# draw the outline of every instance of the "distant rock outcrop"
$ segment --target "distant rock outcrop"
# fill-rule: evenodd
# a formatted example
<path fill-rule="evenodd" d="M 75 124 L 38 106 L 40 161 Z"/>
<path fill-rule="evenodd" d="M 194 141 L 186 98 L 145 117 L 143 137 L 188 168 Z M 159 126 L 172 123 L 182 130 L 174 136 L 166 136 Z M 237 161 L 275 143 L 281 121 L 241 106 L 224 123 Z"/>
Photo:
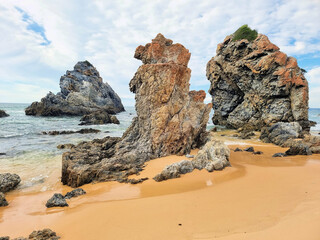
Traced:
<path fill-rule="evenodd" d="M 140 46 L 136 49 L 135 58 L 142 60 L 142 64 L 129 84 L 131 92 L 135 93 L 137 117 L 134 118 L 132 124 L 123 135 L 121 139 L 115 138 L 107 138 L 79 145 L 63 155 L 62 178 L 62 183 L 75 187 L 93 181 L 109 181 L 114 180 L 125 181 L 129 175 L 139 172 L 145 161 L 172 154 L 186 154 L 192 149 L 203 144 L 206 137 L 206 125 L 208 121 L 211 106 L 203 103 L 206 95 L 204 91 L 189 91 L 190 70 L 187 66 L 190 56 L 189 51 L 180 44 L 172 44 L 172 40 L 165 38 L 162 34 L 158 34 L 156 38 L 150 43 L 145 46 Z"/>
<path fill-rule="evenodd" d="M 285 53 L 281 52 L 277 46 L 270 42 L 266 35 L 259 34 L 256 39 L 250 42 L 246 39 L 232 41 L 232 35 L 226 37 L 224 41 L 218 45 L 215 56 L 207 63 L 207 78 L 212 83 L 209 91 L 212 96 L 213 109 L 214 109 L 213 123 L 233 128 L 249 126 L 255 130 L 261 130 L 262 127 L 269 126 L 277 122 L 298 122 L 306 133 L 310 128 L 310 123 L 308 119 L 308 83 L 303 74 L 303 71 L 298 67 L 296 59 L 292 57 L 288 57 Z"/>
<path fill-rule="evenodd" d="M 61 91 L 55 95 L 54 93 L 49 92 L 46 97 L 42 98 L 40 102 L 33 102 L 25 111 L 26 115 L 47 116 L 52 116 L 69 115 L 80 116 L 100 110 L 113 114 L 124 111 L 124 108 L 119 97 L 109 85 L 108 83 L 103 83 L 102 79 L 99 74 L 99 73 L 93 65 L 87 61 L 79 62 L 74 66 L 74 70 L 65 72 L 67 73 L 60 78 L 60 87 Z"/>
<path fill-rule="evenodd" d="M 0 110 L 0 118 L 4 117 L 8 117 L 9 116 L 4 110 Z"/>
<path fill-rule="evenodd" d="M 113 123 L 114 124 L 120 124 L 120 123 L 116 116 L 108 114 L 107 112 L 103 111 L 98 111 L 93 113 L 85 115 L 80 119 L 81 123 L 78 125 L 96 125 Z"/>

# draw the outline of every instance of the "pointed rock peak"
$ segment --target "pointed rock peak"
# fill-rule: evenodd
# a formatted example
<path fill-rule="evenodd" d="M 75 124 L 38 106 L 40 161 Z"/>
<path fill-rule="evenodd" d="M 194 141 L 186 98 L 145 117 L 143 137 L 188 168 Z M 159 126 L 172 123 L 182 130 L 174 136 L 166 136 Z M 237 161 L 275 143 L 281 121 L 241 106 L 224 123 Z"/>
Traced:
<path fill-rule="evenodd" d="M 136 49 L 134 57 L 140 60 L 145 64 L 155 64 L 164 63 L 177 64 L 187 66 L 190 59 L 191 53 L 190 55 L 189 50 L 179 43 L 173 44 L 173 41 L 164 37 L 160 32 L 152 41 L 144 46 L 141 45 Z"/>

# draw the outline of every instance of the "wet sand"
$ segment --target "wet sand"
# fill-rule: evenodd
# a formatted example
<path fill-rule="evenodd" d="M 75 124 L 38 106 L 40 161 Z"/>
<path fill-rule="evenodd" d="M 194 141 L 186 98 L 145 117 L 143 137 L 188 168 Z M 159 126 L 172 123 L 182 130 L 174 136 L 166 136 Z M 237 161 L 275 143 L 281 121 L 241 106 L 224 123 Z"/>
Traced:
<path fill-rule="evenodd" d="M 46 209 L 45 202 L 56 192 L 64 193 L 72 189 L 58 184 L 55 191 L 27 194 L 16 191 L 7 194 L 10 205 L 0 209 L 0 236 L 9 235 L 13 237 L 26 236 L 34 230 L 48 227 L 55 231 L 64 239 L 202 239 L 224 239 L 228 240 L 239 239 L 288 239 L 292 240 L 297 239 L 320 240 L 320 155 L 287 157 L 283 158 L 272 158 L 273 153 L 286 151 L 285 149 L 269 144 L 264 144 L 254 141 L 243 141 L 222 137 L 229 144 L 230 150 L 239 147 L 254 146 L 256 150 L 262 151 L 263 155 L 256 155 L 246 152 L 231 152 L 230 160 L 232 167 L 211 173 L 197 170 L 178 179 L 174 179 L 158 183 L 151 179 L 167 165 L 186 158 L 182 156 L 171 156 L 154 160 L 147 163 L 145 170 L 138 176 L 151 178 L 142 184 L 133 185 L 116 183 L 116 182 L 89 184 L 82 187 L 87 191 L 86 195 L 69 200 L 70 207 Z"/>

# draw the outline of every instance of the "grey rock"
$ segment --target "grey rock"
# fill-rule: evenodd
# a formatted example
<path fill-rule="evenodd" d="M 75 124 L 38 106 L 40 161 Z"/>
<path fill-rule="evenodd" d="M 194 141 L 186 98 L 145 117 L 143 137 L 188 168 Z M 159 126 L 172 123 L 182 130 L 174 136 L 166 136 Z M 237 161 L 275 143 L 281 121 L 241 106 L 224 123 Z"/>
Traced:
<path fill-rule="evenodd" d="M 236 152 L 242 152 L 244 150 L 239 149 L 241 148 L 237 148 L 233 151 Z"/>
<path fill-rule="evenodd" d="M 56 94 L 49 92 L 46 97 L 42 98 L 40 102 L 34 102 L 28 107 L 25 110 L 26 115 L 47 116 L 59 116 L 63 115 L 82 116 L 97 111 L 102 110 L 112 114 L 124 111 L 124 108 L 119 97 L 109 85 L 108 83 L 103 83 L 99 73 L 93 65 L 87 61 L 79 62 L 74 66 L 74 70 L 65 72 L 67 73 L 60 78 L 60 92 Z"/>
<path fill-rule="evenodd" d="M 0 207 L 4 206 L 8 206 L 9 205 L 5 197 L 4 193 L 0 192 Z"/>
<path fill-rule="evenodd" d="M 167 166 L 166 166 L 161 173 L 156 175 L 153 179 L 158 182 L 163 181 L 168 179 L 177 178 L 178 178 L 182 175 L 180 174 L 185 174 L 193 171 L 194 169 L 194 167 L 192 161 L 184 160 L 181 161 Z"/>
<path fill-rule="evenodd" d="M 252 147 L 247 147 L 249 148 L 245 148 L 244 151 L 250 152 L 254 152 L 254 148 Z"/>
<path fill-rule="evenodd" d="M 108 112 L 102 111 L 98 111 L 87 115 L 85 115 L 80 119 L 81 123 L 78 125 L 95 125 L 112 123 L 115 124 L 120 124 L 120 123 L 116 116 L 106 113 Z"/>
<path fill-rule="evenodd" d="M 186 158 L 194 158 L 194 155 L 186 154 Z"/>
<path fill-rule="evenodd" d="M 200 170 L 204 168 L 208 171 L 211 172 L 214 170 L 221 170 L 228 166 L 230 166 L 229 158 L 230 154 L 230 150 L 229 149 L 223 142 L 214 140 L 209 140 L 197 154 L 192 162 L 195 168 Z"/>
<path fill-rule="evenodd" d="M 0 153 L 0 156 L 2 156 L 6 155 L 6 153 Z"/>
<path fill-rule="evenodd" d="M 4 174 L 0 174 L 0 192 L 2 192 L 4 193 L 9 191 L 12 190 L 17 187 L 17 186 L 21 181 L 20 177 L 16 174 L 6 173 L 2 173 Z"/>
<path fill-rule="evenodd" d="M 46 206 L 47 208 L 56 207 L 64 207 L 69 206 L 65 199 L 63 195 L 58 193 L 56 193 L 47 201 Z"/>
<path fill-rule="evenodd" d="M 294 141 L 291 145 L 289 149 L 284 153 L 287 155 L 311 155 L 312 153 L 308 145 L 302 141 Z"/>
<path fill-rule="evenodd" d="M 261 151 L 256 151 L 252 153 L 255 155 L 260 155 L 264 153 Z"/>
<path fill-rule="evenodd" d="M 277 46 L 271 43 L 266 35 L 260 34 L 255 40 L 250 42 L 245 39 L 232 41 L 232 35 L 226 37 L 222 43 L 218 44 L 215 57 L 210 60 L 207 65 L 207 77 L 211 84 L 209 92 L 212 96 L 214 114 L 212 119 L 214 124 L 226 126 L 230 128 L 236 128 L 249 126 L 255 128 L 252 130 L 260 130 L 264 127 L 267 127 L 276 122 L 299 122 L 302 128 L 305 132 L 309 131 L 311 123 L 308 119 L 308 83 L 304 76 L 303 71 L 298 67 L 296 59 L 292 57 L 288 57 L 285 53 L 281 52 Z"/>
<path fill-rule="evenodd" d="M 17 237 L 19 238 L 15 238 L 12 240 L 29 240 L 27 238 L 21 237 Z"/>
<path fill-rule="evenodd" d="M 9 236 L 3 236 L 5 237 L 0 237 L 0 240 L 9 240 L 10 239 Z"/>
<path fill-rule="evenodd" d="M 260 139 L 264 142 L 269 143 L 273 143 L 280 146 L 284 147 L 288 147 L 290 144 L 291 140 L 301 137 L 302 137 L 302 128 L 298 122 L 279 122 L 267 127 L 262 129 Z"/>
<path fill-rule="evenodd" d="M 284 153 L 276 153 L 271 157 L 283 157 L 288 156 Z"/>
<path fill-rule="evenodd" d="M 82 188 L 79 188 L 75 189 L 67 193 L 66 194 L 64 197 L 65 199 L 69 199 L 74 197 L 78 197 L 78 196 L 86 194 L 86 190 L 85 192 Z"/>
<path fill-rule="evenodd" d="M 10 115 L 8 114 L 3 110 L 0 110 L 0 118 L 4 117 L 8 117 Z"/>

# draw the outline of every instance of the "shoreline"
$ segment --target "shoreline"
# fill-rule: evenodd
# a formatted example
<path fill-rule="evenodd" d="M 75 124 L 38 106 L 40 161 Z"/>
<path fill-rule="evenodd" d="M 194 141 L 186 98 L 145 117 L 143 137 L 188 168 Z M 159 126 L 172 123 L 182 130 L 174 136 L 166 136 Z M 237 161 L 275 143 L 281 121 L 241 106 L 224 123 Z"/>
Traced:
<path fill-rule="evenodd" d="M 53 191 L 26 194 L 15 191 L 6 195 L 10 205 L 0 209 L 0 236 L 5 235 L 16 237 L 25 235 L 36 229 L 50 228 L 64 239 L 122 239 L 126 238 L 135 239 L 212 239 L 216 238 L 225 239 L 279 239 L 284 234 L 291 239 L 317 239 L 320 234 L 319 226 L 320 218 L 320 187 L 318 183 L 320 179 L 320 155 L 285 157 L 287 158 L 271 158 L 272 154 L 276 152 L 283 152 L 284 148 L 269 144 L 262 143 L 255 140 L 236 140 L 227 136 L 220 136 L 225 132 L 216 132 L 214 137 L 226 141 L 230 149 L 241 148 L 251 145 L 264 153 L 258 156 L 247 152 L 231 152 L 230 160 L 232 167 L 210 173 L 204 170 L 196 170 L 177 179 L 172 179 L 162 182 L 155 182 L 152 178 L 162 170 L 164 166 L 187 158 L 183 156 L 170 156 L 149 161 L 139 177 L 149 177 L 149 179 L 141 184 L 134 185 L 109 182 L 83 185 L 88 194 L 69 200 L 68 208 L 58 208 L 46 209 L 45 202 L 56 192 L 64 193 L 72 189 L 62 185 Z M 228 130 L 228 135 L 233 132 Z"/>

